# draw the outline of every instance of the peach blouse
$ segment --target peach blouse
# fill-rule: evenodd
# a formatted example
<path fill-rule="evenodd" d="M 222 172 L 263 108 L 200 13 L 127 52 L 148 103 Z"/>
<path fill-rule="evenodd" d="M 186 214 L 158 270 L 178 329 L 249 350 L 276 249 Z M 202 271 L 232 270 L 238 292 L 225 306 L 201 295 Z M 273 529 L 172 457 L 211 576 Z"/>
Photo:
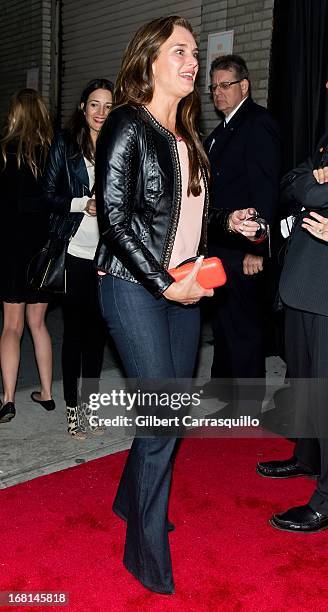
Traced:
<path fill-rule="evenodd" d="M 196 256 L 199 244 L 201 234 L 203 210 L 204 206 L 204 183 L 201 184 L 202 190 L 200 196 L 187 195 L 188 182 L 189 176 L 189 163 L 187 147 L 185 143 L 182 139 L 177 139 L 177 145 L 181 170 L 182 186 L 182 194 L 180 215 L 173 248 L 169 265 L 169 268 L 173 268 L 186 259 Z"/>

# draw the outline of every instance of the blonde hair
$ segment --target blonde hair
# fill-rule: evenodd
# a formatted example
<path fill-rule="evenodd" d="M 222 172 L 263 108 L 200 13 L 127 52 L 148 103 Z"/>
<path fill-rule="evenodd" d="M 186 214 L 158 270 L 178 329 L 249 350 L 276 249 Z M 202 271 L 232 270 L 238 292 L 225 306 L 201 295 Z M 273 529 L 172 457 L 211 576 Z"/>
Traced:
<path fill-rule="evenodd" d="M 17 93 L 13 98 L 9 110 L 4 137 L 1 140 L 1 149 L 4 161 L 6 166 L 8 145 L 14 142 L 17 143 L 16 154 L 18 169 L 24 161 L 30 168 L 36 179 L 42 173 L 47 153 L 50 146 L 53 134 L 52 126 L 50 116 L 47 108 L 40 94 L 35 90 L 26 88 Z"/>

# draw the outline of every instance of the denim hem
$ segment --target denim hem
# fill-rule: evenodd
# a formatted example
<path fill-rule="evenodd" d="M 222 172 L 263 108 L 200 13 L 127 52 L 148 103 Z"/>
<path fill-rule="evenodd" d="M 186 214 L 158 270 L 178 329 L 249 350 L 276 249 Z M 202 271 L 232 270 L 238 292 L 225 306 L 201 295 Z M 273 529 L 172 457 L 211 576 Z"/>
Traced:
<path fill-rule="evenodd" d="M 147 584 L 144 580 L 139 577 L 136 572 L 129 567 L 128 566 L 124 560 L 123 562 L 124 566 L 144 587 L 152 591 L 157 593 L 170 595 L 175 594 L 174 585 L 172 581 L 172 585 L 171 589 L 159 586 Z"/>

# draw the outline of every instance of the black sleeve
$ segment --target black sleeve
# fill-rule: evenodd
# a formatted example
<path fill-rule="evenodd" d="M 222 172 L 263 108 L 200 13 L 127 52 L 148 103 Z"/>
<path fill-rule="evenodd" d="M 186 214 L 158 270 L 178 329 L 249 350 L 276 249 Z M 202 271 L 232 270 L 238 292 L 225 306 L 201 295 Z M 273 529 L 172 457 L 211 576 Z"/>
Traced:
<path fill-rule="evenodd" d="M 272 226 L 278 213 L 279 197 L 279 189 L 281 166 L 281 140 L 278 126 L 269 113 L 264 113 L 253 121 L 251 136 L 248 140 L 246 151 L 246 164 L 250 197 L 250 206 L 255 208 L 260 215 Z"/>
<path fill-rule="evenodd" d="M 219 232 L 219 234 L 223 235 L 227 235 L 231 233 L 228 230 L 228 219 L 231 213 L 231 211 L 224 209 L 220 209 L 210 206 L 208 214 L 208 223 L 211 231 Z"/>
<path fill-rule="evenodd" d="M 72 197 L 69 195 L 61 195 L 61 182 L 68 179 L 67 178 L 65 143 L 63 135 L 59 134 L 54 139 L 51 145 L 47 160 L 42 182 L 43 196 L 43 204 L 48 212 L 52 212 L 65 215 L 69 213 L 70 211 Z"/>
<path fill-rule="evenodd" d="M 138 281 L 155 296 L 160 296 L 174 280 L 142 242 L 131 226 L 131 218 L 134 207 L 134 195 L 139 173 L 139 145 L 135 122 L 123 109 L 116 109 L 109 117 L 98 139 L 96 154 L 96 196 L 98 221 L 100 233 L 109 250 L 115 255 Z"/>
<path fill-rule="evenodd" d="M 314 170 L 313 158 L 307 158 L 309 159 L 298 166 L 298 167 L 289 172 L 283 177 L 281 185 L 281 195 L 282 203 L 287 205 L 291 203 L 297 203 L 301 206 L 309 210 L 320 210 L 328 208 L 328 183 L 319 184 L 313 176 L 313 168 Z"/>

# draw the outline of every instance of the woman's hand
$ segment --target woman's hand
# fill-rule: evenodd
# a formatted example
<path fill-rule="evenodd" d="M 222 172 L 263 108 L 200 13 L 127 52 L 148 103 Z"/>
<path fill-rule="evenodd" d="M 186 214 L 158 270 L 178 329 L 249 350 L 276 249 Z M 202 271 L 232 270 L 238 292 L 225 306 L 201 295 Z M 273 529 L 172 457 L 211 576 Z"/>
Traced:
<path fill-rule="evenodd" d="M 316 180 L 319 184 L 323 184 L 328 182 L 328 168 L 326 165 L 325 167 L 316 169 L 313 170 L 313 175 Z"/>
<path fill-rule="evenodd" d="M 86 204 L 84 211 L 90 216 L 96 216 L 96 203 L 95 199 L 89 199 Z"/>
<path fill-rule="evenodd" d="M 251 217 L 256 214 L 256 210 L 253 208 L 249 208 L 247 209 L 237 210 L 230 214 L 228 220 L 228 227 L 230 231 L 242 234 L 242 235 L 250 240 L 254 239 L 256 233 L 259 228 L 259 224 L 255 221 L 247 220 Z"/>
<path fill-rule="evenodd" d="M 213 289 L 205 289 L 197 282 L 196 278 L 202 264 L 203 256 L 198 258 L 189 274 L 184 277 L 181 281 L 172 283 L 164 292 L 163 295 L 166 299 L 187 305 L 194 304 L 198 302 L 203 297 L 210 297 L 214 295 Z"/>
<path fill-rule="evenodd" d="M 305 229 L 314 236 L 319 239 L 328 242 L 328 219 L 315 212 L 309 212 L 311 218 L 307 217 L 303 219 L 302 226 Z"/>

